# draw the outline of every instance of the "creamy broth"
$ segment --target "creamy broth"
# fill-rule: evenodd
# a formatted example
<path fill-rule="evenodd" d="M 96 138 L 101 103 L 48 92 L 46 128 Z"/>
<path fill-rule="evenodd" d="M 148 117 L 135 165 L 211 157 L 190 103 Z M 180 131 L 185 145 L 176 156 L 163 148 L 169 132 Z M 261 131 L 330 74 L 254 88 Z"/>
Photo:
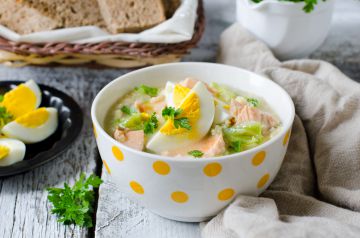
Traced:
<path fill-rule="evenodd" d="M 262 144 L 273 137 L 281 127 L 281 122 L 265 101 L 259 97 L 246 92 L 236 91 L 217 84 L 208 84 L 192 78 L 187 78 L 179 83 L 169 82 L 162 88 L 155 88 L 144 85 L 140 85 L 117 100 L 107 113 L 105 121 L 105 128 L 108 134 L 120 142 L 134 149 L 156 154 L 174 157 L 185 157 L 204 158 L 221 156 L 248 150 Z"/>

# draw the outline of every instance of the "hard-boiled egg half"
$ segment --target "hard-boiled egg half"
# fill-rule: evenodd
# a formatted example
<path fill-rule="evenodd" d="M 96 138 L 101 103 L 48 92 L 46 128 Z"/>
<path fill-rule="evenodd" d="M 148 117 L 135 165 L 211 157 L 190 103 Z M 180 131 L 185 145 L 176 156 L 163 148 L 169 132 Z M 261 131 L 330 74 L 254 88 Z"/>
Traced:
<path fill-rule="evenodd" d="M 15 163 L 20 161 L 24 159 L 26 148 L 24 143 L 18 140 L 6 138 L 0 138 L 0 167 L 3 166 L 7 166 Z"/>
<path fill-rule="evenodd" d="M 173 88 L 173 91 L 165 89 L 166 102 L 172 102 L 167 105 L 173 105 L 176 109 L 181 108 L 181 117 L 187 117 L 192 128 L 190 130 L 183 128 L 176 128 L 173 120 L 168 119 L 160 129 L 149 141 L 146 146 L 149 150 L 159 153 L 163 151 L 181 148 L 198 141 L 206 135 L 210 129 L 214 119 L 215 111 L 214 98 L 213 96 L 202 82 L 199 82 L 191 89 L 184 87 L 179 84 L 172 85 L 168 83 L 167 87 Z"/>
<path fill-rule="evenodd" d="M 58 120 L 57 109 L 53 108 L 48 108 L 42 107 L 17 118 L 13 121 L 7 124 L 2 128 L 2 132 L 6 137 L 13 138 L 23 141 L 25 143 L 34 143 L 39 142 L 45 139 L 55 132 L 58 125 Z"/>
<path fill-rule="evenodd" d="M 41 92 L 37 84 L 32 80 L 30 80 L 25 83 L 19 85 L 15 88 L 5 94 L 3 100 L 0 105 L 6 108 L 7 112 L 11 114 L 13 117 L 15 119 L 32 111 L 39 107 L 41 103 Z"/>

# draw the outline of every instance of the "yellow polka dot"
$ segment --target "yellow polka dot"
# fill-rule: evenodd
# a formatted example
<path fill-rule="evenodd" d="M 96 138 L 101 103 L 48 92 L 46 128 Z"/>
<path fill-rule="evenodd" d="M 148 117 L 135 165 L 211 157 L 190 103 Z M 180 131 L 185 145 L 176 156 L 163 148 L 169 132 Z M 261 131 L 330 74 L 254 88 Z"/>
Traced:
<path fill-rule="evenodd" d="M 221 164 L 217 163 L 210 163 L 206 165 L 203 170 L 204 174 L 210 177 L 214 177 L 218 175 L 222 170 L 222 168 Z"/>
<path fill-rule="evenodd" d="M 97 132 L 95 126 L 93 124 L 93 132 L 96 139 L 98 135 L 97 136 Z"/>
<path fill-rule="evenodd" d="M 112 152 L 116 159 L 120 161 L 122 161 L 124 158 L 123 154 L 119 148 L 115 146 L 112 147 Z"/>
<path fill-rule="evenodd" d="M 235 192 L 234 189 L 228 188 L 226 189 L 225 189 L 219 192 L 218 197 L 219 200 L 221 201 L 225 201 L 230 199 L 234 196 Z"/>
<path fill-rule="evenodd" d="M 178 203 L 183 203 L 187 202 L 189 198 L 187 194 L 184 192 L 180 191 L 176 191 L 172 193 L 171 196 L 172 200 Z"/>
<path fill-rule="evenodd" d="M 155 172 L 161 175 L 165 175 L 169 174 L 170 170 L 170 166 L 165 162 L 161 161 L 157 161 L 153 163 L 153 168 Z"/>
<path fill-rule="evenodd" d="M 133 191 L 138 194 L 144 194 L 144 190 L 142 186 L 142 185 L 135 181 L 131 181 L 129 184 Z"/>
<path fill-rule="evenodd" d="M 106 161 L 104 160 L 102 160 L 103 163 L 107 172 L 110 174 L 111 174 L 110 168 L 109 167 Z"/>
<path fill-rule="evenodd" d="M 253 157 L 252 162 L 252 163 L 254 166 L 258 166 L 262 164 L 265 159 L 266 155 L 266 152 L 264 151 L 262 151 L 258 153 Z"/>
<path fill-rule="evenodd" d="M 265 185 L 268 181 L 270 177 L 270 175 L 268 174 L 266 174 L 258 181 L 257 188 L 259 188 L 259 189 L 265 186 Z"/>
<path fill-rule="evenodd" d="M 285 146 L 288 142 L 290 137 L 291 131 L 291 129 L 289 129 L 286 134 L 283 140 L 283 145 Z"/>

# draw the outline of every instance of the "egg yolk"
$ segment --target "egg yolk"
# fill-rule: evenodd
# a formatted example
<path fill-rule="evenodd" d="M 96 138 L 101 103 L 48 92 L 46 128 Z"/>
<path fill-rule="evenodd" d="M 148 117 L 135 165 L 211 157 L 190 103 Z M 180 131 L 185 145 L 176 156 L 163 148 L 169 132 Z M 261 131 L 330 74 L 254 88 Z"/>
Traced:
<path fill-rule="evenodd" d="M 7 109 L 8 112 L 16 118 L 34 110 L 35 110 L 36 106 L 36 96 L 35 94 L 30 88 L 23 84 L 20 85 L 14 89 L 6 93 L 4 96 L 3 102 L 0 104 L 3 106 Z"/>
<path fill-rule="evenodd" d="M 40 108 L 27 114 L 16 119 L 15 121 L 25 127 L 30 128 L 34 128 L 38 127 L 42 125 L 47 121 L 49 117 L 49 112 L 45 109 L 47 108 Z"/>
<path fill-rule="evenodd" d="M 192 92 L 185 97 L 179 108 L 182 109 L 182 114 L 178 117 L 185 117 L 189 119 L 189 122 L 192 127 L 192 130 L 190 134 L 196 133 L 195 128 L 196 123 L 200 117 L 200 100 L 197 94 L 193 92 Z M 168 119 L 160 130 L 160 132 L 166 135 L 174 135 L 181 134 L 189 132 L 190 131 L 184 128 L 175 128 L 174 123 L 172 119 Z"/>
<path fill-rule="evenodd" d="M 179 107 L 181 103 L 186 96 L 186 95 L 192 90 L 186 87 L 180 86 L 182 85 L 176 84 L 178 85 L 175 85 L 173 93 L 173 100 L 175 107 Z"/>
<path fill-rule="evenodd" d="M 0 160 L 3 159 L 9 154 L 10 150 L 8 147 L 1 145 L 0 146 Z"/>

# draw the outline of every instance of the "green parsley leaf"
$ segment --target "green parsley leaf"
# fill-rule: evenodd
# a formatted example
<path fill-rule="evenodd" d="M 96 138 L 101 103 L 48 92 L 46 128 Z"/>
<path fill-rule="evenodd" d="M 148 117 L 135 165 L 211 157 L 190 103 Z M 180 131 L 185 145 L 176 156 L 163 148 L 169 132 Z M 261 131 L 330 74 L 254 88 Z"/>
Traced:
<path fill-rule="evenodd" d="M 139 85 L 141 86 L 135 88 L 135 90 L 143 94 L 144 94 L 148 95 L 152 97 L 156 97 L 158 94 L 158 88 L 155 88 L 147 86 L 142 84 L 143 85 Z"/>
<path fill-rule="evenodd" d="M 4 96 L 2 95 L 0 95 L 0 102 L 2 102 L 4 100 Z"/>
<path fill-rule="evenodd" d="M 191 126 L 188 118 L 183 117 L 183 118 L 174 119 L 174 124 L 175 128 L 184 128 L 188 130 L 191 130 L 192 127 Z"/>
<path fill-rule="evenodd" d="M 58 222 L 62 223 L 66 225 L 75 224 L 79 226 L 89 228 L 93 226 L 92 220 L 92 216 L 94 211 L 93 207 L 95 199 L 95 193 L 92 188 L 98 188 L 103 181 L 95 175 L 90 175 L 86 180 L 85 174 L 81 174 L 79 179 L 72 188 L 66 183 L 64 183 L 64 188 L 48 188 L 47 191 L 49 192 L 48 196 L 48 200 L 52 203 L 53 207 L 51 211 L 53 215 L 56 214 L 58 218 Z"/>
<path fill-rule="evenodd" d="M 8 113 L 6 108 L 1 106 L 0 107 L 0 128 L 1 128 L 11 121 L 12 121 L 13 117 L 10 113 Z"/>
<path fill-rule="evenodd" d="M 260 101 L 258 99 L 254 98 L 247 98 L 247 102 L 249 103 L 254 107 L 258 107 L 260 105 Z"/>
<path fill-rule="evenodd" d="M 144 133 L 146 134 L 150 134 L 154 133 L 155 129 L 158 128 L 158 120 L 156 116 L 156 115 L 155 111 L 151 116 L 149 120 L 144 123 Z"/>
<path fill-rule="evenodd" d="M 279 1 L 296 2 L 304 2 L 305 4 L 303 8 L 303 10 L 307 13 L 309 13 L 313 11 L 315 7 L 315 6 L 318 2 L 318 0 L 279 0 Z M 263 1 L 264 0 L 251 0 L 255 3 L 259 3 Z M 321 1 L 325 1 L 327 0 L 323 0 Z"/>
<path fill-rule="evenodd" d="M 204 154 L 202 151 L 198 150 L 192 150 L 194 151 L 189 151 L 188 154 L 196 158 L 201 158 Z"/>
<path fill-rule="evenodd" d="M 176 109 L 173 107 L 165 107 L 162 111 L 162 116 L 167 119 L 173 119 L 181 114 L 183 110 L 180 108 Z"/>
<path fill-rule="evenodd" d="M 130 115 L 131 113 L 130 107 L 126 106 L 122 106 L 121 109 L 121 111 L 125 114 Z"/>
<path fill-rule="evenodd" d="M 121 111 L 125 114 L 130 115 L 136 112 L 136 110 L 133 110 L 135 109 L 128 107 L 130 106 L 125 106 L 125 105 L 121 107 Z"/>

